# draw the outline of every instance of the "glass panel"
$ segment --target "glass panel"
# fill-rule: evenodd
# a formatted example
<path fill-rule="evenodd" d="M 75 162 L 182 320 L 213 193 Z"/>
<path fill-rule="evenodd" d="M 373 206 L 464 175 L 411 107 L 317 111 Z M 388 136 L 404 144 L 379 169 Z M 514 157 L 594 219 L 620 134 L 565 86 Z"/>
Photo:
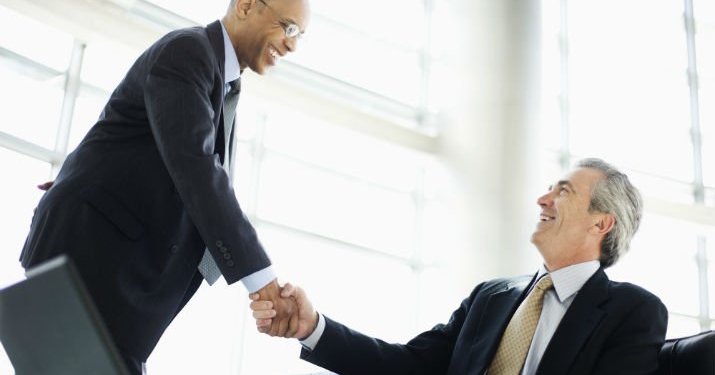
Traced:
<path fill-rule="evenodd" d="M 641 192 L 644 196 L 658 198 L 680 203 L 691 204 L 694 202 L 692 184 L 650 174 L 623 168 L 624 171 L 635 186 L 639 188 Z M 692 171 L 692 161 L 690 167 Z"/>
<path fill-rule="evenodd" d="M 0 373 L 8 374 L 12 374 L 14 370 L 10 361 L 3 346 L 1 344 L 0 346 L 1 350 L 0 351 Z"/>
<path fill-rule="evenodd" d="M 202 0 L 201 5 L 197 6 L 196 0 L 145 0 L 198 23 L 204 25 L 221 18 L 226 12 L 229 2 L 225 0 Z"/>
<path fill-rule="evenodd" d="M 415 107 L 419 104 L 421 75 L 421 67 L 418 52 L 400 46 L 383 43 L 363 34 L 320 18 L 316 18 L 311 21 L 310 31 L 298 46 L 297 53 L 286 56 L 288 60 L 354 85 L 377 93 Z M 389 2 L 382 2 L 380 8 L 384 7 Z M 418 35 L 412 38 L 420 38 L 421 30 Z M 338 2 L 342 6 L 347 2 Z"/>
<path fill-rule="evenodd" d="M 415 288 L 416 280 L 412 271 L 405 263 L 397 262 L 356 249 L 313 237 L 296 234 L 261 224 L 258 228 L 259 236 L 270 254 L 280 281 L 289 281 L 303 287 L 317 310 L 355 329 L 391 342 L 403 342 L 416 334 L 414 327 L 415 311 Z M 246 334 L 240 366 L 245 374 L 291 374 L 316 372 L 318 368 L 298 359 L 299 345 L 296 341 L 278 340 L 255 334 Z M 249 318 L 244 328 L 245 332 L 255 331 L 255 323 Z M 374 306 L 384 306 L 384 309 L 375 309 Z M 274 356 L 282 359 L 278 361 L 272 360 Z"/>
<path fill-rule="evenodd" d="M 311 0 L 311 6 L 315 15 L 314 22 L 321 16 L 328 18 L 342 27 L 353 29 L 365 34 L 362 38 L 367 40 L 371 37 L 392 42 L 392 43 L 412 49 L 418 49 L 421 45 L 424 27 L 424 15 L 423 0 L 399 0 L 385 1 L 381 0 L 345 1 L 323 0 Z M 337 44 L 348 49 L 353 47 L 349 44 Z M 311 38 L 314 31 L 311 30 Z"/>
<path fill-rule="evenodd" d="M 255 195 L 254 187 L 255 181 L 253 181 L 255 164 L 251 148 L 254 146 L 249 143 L 241 142 L 237 144 L 235 163 L 235 177 L 233 182 L 236 196 L 243 211 L 248 215 L 253 214 L 255 211 L 254 193 Z"/>
<path fill-rule="evenodd" d="M 152 374 L 238 374 L 236 361 L 240 360 L 240 348 L 243 336 L 256 335 L 255 323 L 249 328 L 245 323 L 252 319 L 249 314 L 247 293 L 244 287 L 238 283 L 228 286 L 222 278 L 210 288 L 203 285 L 181 312 L 171 323 L 147 361 L 147 373 Z M 291 353 L 294 358 L 298 355 Z"/>
<path fill-rule="evenodd" d="M 88 44 L 85 50 L 82 68 L 81 77 L 82 81 L 96 87 L 111 93 L 124 77 L 129 69 L 141 52 L 140 50 L 129 48 L 122 44 L 112 41 L 98 40 Z"/>
<path fill-rule="evenodd" d="M 700 332 L 700 326 L 698 320 L 695 318 L 685 317 L 677 315 L 670 314 L 668 320 L 668 325 L 666 335 L 666 339 L 677 338 L 696 334 Z"/>
<path fill-rule="evenodd" d="M 709 294 L 709 312 L 710 318 L 715 319 L 715 234 L 711 234 L 706 237 L 706 246 L 707 250 L 706 255 L 708 263 L 707 276 L 707 286 Z M 715 329 L 715 325 L 711 325 L 711 329 Z"/>
<path fill-rule="evenodd" d="M 4 7 L 0 5 L 0 48 L 7 49 L 56 71 L 63 72 L 68 68 L 71 56 L 73 43 L 73 37 L 69 34 Z"/>
<path fill-rule="evenodd" d="M 12 178 L 5 178 L 0 186 L 0 226 L 3 234 L 0 239 L 0 288 L 4 287 L 22 279 L 25 272 L 18 261 L 20 254 L 30 227 L 32 214 L 43 192 L 35 186 L 48 180 L 50 176 L 50 165 L 46 163 L 0 147 L 0 158 L 2 162 L 0 169 L 0 175 Z"/>
<path fill-rule="evenodd" d="M 646 214 L 641 224 L 639 231 L 633 239 L 631 249 L 617 264 L 607 271 L 612 280 L 631 282 L 645 288 L 659 297 L 670 311 L 695 316 L 699 315 L 698 272 L 695 258 L 697 249 L 697 234 L 692 226 L 672 219 L 650 214 Z M 663 277 L 664 272 L 678 277 L 667 278 Z"/>
<path fill-rule="evenodd" d="M 240 141 L 247 141 L 254 140 L 261 134 L 257 133 L 263 128 L 263 124 L 265 121 L 265 111 L 261 111 L 260 99 L 255 95 L 242 95 L 238 103 L 237 107 L 235 128 L 234 131 L 236 139 Z"/>
<path fill-rule="evenodd" d="M 68 152 L 71 152 L 79 144 L 91 127 L 95 124 L 109 97 L 109 92 L 100 92 L 84 86 L 80 90 L 80 92 L 76 99 L 72 123 L 68 145 Z"/>
<path fill-rule="evenodd" d="M 543 147 L 551 151 L 559 151 L 562 145 L 561 134 L 562 120 L 561 91 L 562 78 L 560 41 L 561 23 L 560 13 L 561 9 L 559 1 L 541 1 L 542 7 L 541 12 L 542 20 L 541 57 L 542 55 L 541 70 L 542 75 L 541 84 L 542 91 L 541 122 Z"/>
<path fill-rule="evenodd" d="M 715 206 L 715 188 L 706 188 L 705 193 L 705 204 L 711 206 Z"/>
<path fill-rule="evenodd" d="M 0 62 L 0 103 L 4 103 L 1 115 L 0 130 L 49 149 L 54 149 L 64 93 L 63 87 L 64 81 L 64 76 L 59 76 L 54 79 L 48 79 L 23 75 L 16 70 Z"/>
<path fill-rule="evenodd" d="M 309 231 L 398 255 L 408 257 L 412 253 L 411 239 L 414 233 L 415 209 L 411 194 L 397 193 L 317 169 L 292 160 L 268 154 L 263 163 L 258 190 L 259 194 L 257 210 L 259 217 Z"/>
<path fill-rule="evenodd" d="M 705 185 L 715 188 L 715 109 L 712 104 L 715 100 L 715 2 L 708 0 L 694 0 L 694 8 L 696 23 L 696 44 L 698 79 L 700 91 L 699 96 L 701 128 L 703 135 L 703 174 Z M 715 205 L 715 199 L 709 201 L 711 205 Z"/>
<path fill-rule="evenodd" d="M 417 245 L 421 248 L 421 256 L 424 261 L 429 264 L 434 263 L 441 265 L 447 265 L 449 260 L 454 259 L 454 252 L 462 246 L 459 242 L 460 238 L 457 233 L 457 229 L 460 223 L 455 222 L 456 216 L 453 209 L 447 203 L 436 200 L 430 200 L 425 203 L 422 215 L 422 224 L 419 241 Z"/>
<path fill-rule="evenodd" d="M 596 2 L 570 2 L 570 62 L 571 136 L 572 148 L 576 153 L 601 157 L 612 162 L 635 169 L 688 182 L 692 180 L 692 151 L 689 130 L 690 122 L 688 90 L 684 72 L 688 66 L 682 17 L 682 2 L 641 0 L 628 1 L 608 0 Z M 609 27 L 603 27 L 605 21 Z"/>
<path fill-rule="evenodd" d="M 283 113 L 279 115 L 269 115 L 264 144 L 268 148 L 335 171 L 369 181 L 376 184 L 389 186 L 407 192 L 413 189 L 422 166 L 423 156 L 396 145 L 367 136 L 345 128 L 330 124 L 304 114 L 281 112 L 276 111 L 268 113 Z"/>
<path fill-rule="evenodd" d="M 456 285 L 460 285 L 454 272 L 448 268 L 444 267 L 429 267 L 424 270 L 420 276 L 419 290 L 420 294 L 419 303 L 417 311 L 418 318 L 417 323 L 418 327 L 413 336 L 420 332 L 430 329 L 437 324 L 443 324 L 448 322 L 451 315 L 459 306 L 464 298 L 468 296 L 471 291 L 471 288 L 457 288 Z"/>

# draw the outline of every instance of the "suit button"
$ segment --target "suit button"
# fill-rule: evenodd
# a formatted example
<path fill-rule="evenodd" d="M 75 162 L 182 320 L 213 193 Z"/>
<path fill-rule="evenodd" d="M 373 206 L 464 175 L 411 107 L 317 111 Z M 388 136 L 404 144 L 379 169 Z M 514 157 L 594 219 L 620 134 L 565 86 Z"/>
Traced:
<path fill-rule="evenodd" d="M 226 264 L 228 267 L 232 267 L 234 266 L 234 262 L 232 260 L 228 260 L 227 262 L 226 260 Z"/>
<path fill-rule="evenodd" d="M 220 248 L 223 247 L 223 242 L 219 240 L 220 241 L 216 241 L 216 246 Z"/>
<path fill-rule="evenodd" d="M 227 253 L 224 253 L 223 255 L 224 259 L 228 260 L 231 259 L 231 254 Z"/>
<path fill-rule="evenodd" d="M 177 253 L 179 249 L 180 248 L 176 245 L 172 245 L 170 248 L 170 251 L 173 253 Z"/>
<path fill-rule="evenodd" d="M 228 251 L 229 250 L 225 247 L 220 247 L 219 250 L 221 253 L 227 253 Z"/>

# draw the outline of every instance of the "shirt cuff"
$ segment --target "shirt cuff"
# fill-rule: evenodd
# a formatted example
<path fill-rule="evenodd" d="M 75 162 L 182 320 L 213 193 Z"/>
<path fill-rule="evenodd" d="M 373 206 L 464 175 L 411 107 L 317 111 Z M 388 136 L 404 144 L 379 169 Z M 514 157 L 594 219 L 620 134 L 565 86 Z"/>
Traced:
<path fill-rule="evenodd" d="M 255 293 L 267 285 L 276 278 L 271 265 L 261 270 L 255 272 L 241 279 L 241 281 L 247 289 L 249 293 Z"/>
<path fill-rule="evenodd" d="M 304 340 L 300 340 L 301 345 L 306 349 L 312 351 L 315 347 L 322 336 L 324 332 L 326 324 L 325 319 L 322 314 L 318 313 L 318 322 L 316 327 L 314 331 L 306 338 Z"/>

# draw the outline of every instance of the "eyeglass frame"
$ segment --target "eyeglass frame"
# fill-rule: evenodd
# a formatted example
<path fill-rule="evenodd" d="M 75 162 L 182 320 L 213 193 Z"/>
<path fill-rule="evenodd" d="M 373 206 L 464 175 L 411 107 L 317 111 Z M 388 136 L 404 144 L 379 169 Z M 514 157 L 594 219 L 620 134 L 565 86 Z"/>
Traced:
<path fill-rule="evenodd" d="M 274 14 L 278 20 L 278 22 L 283 30 L 286 37 L 291 38 L 300 39 L 305 31 L 301 31 L 299 26 L 292 22 L 285 22 L 275 9 L 268 4 L 267 4 L 265 0 L 257 0 L 260 2 Z M 295 31 L 289 31 L 293 29 Z"/>

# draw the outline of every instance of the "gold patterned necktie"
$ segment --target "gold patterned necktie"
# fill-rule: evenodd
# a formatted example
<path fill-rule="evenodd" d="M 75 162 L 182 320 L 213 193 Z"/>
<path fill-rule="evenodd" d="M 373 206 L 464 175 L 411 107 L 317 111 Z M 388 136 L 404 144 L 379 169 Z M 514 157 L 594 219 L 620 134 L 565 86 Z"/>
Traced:
<path fill-rule="evenodd" d="M 553 287 L 553 282 L 549 274 L 541 278 L 514 314 L 507 327 L 503 335 L 497 351 L 488 371 L 488 375 L 518 375 L 523 367 L 536 327 L 540 317 L 543 304 L 544 295 L 547 290 Z"/>

